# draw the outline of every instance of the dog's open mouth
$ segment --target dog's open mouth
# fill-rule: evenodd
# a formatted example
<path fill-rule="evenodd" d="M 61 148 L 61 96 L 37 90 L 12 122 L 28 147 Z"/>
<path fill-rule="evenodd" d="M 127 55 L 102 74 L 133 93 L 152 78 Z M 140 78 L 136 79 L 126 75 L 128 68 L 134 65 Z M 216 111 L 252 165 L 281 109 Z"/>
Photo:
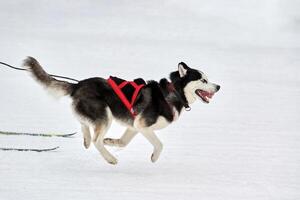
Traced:
<path fill-rule="evenodd" d="M 204 101 L 202 102 L 209 103 L 209 99 L 211 99 L 213 97 L 214 93 L 209 93 L 209 92 L 198 89 L 194 92 Z"/>

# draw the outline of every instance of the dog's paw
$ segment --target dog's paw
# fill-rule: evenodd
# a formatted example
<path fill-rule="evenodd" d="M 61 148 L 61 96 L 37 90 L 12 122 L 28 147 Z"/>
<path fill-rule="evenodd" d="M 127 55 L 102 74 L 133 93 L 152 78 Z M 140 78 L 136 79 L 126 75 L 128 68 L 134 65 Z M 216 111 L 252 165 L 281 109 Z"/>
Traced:
<path fill-rule="evenodd" d="M 86 139 L 85 138 L 83 143 L 85 148 L 88 149 L 90 147 L 91 141 Z"/>
<path fill-rule="evenodd" d="M 104 140 L 104 144 L 110 146 L 116 146 L 120 147 L 121 145 L 120 144 L 120 140 L 119 139 L 105 138 Z"/>
<path fill-rule="evenodd" d="M 115 140 L 111 138 L 105 138 L 103 141 L 105 145 L 111 145 L 115 143 L 113 141 Z"/>
<path fill-rule="evenodd" d="M 118 161 L 116 158 L 112 157 L 111 158 L 107 158 L 106 161 L 110 164 L 115 165 L 119 162 Z"/>
<path fill-rule="evenodd" d="M 153 163 L 157 161 L 159 157 L 159 154 L 157 154 L 153 153 L 151 156 L 151 160 Z"/>

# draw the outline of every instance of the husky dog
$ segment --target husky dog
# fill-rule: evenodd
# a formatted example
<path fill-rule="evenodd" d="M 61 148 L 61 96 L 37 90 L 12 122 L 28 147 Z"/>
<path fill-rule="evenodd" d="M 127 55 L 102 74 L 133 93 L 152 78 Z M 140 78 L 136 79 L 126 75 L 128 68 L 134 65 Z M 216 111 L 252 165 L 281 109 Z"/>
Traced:
<path fill-rule="evenodd" d="M 154 132 L 156 130 L 164 128 L 176 120 L 184 108 L 188 109 L 189 104 L 194 103 L 198 98 L 205 103 L 209 103 L 209 101 L 216 92 L 220 89 L 219 85 L 209 82 L 206 76 L 203 72 L 191 68 L 182 62 L 178 64 L 178 70 L 170 73 L 170 83 L 166 78 L 162 79 L 158 82 L 154 81 L 148 81 L 146 85 L 141 89 L 133 106 L 137 114 L 134 118 L 104 78 L 91 78 L 80 81 L 76 84 L 58 80 L 48 75 L 43 69 L 37 60 L 29 56 L 24 62 L 24 67 L 27 67 L 37 82 L 43 85 L 49 91 L 57 96 L 70 96 L 72 99 L 72 107 L 75 114 L 80 122 L 84 140 L 84 147 L 88 149 L 92 141 L 97 149 L 107 162 L 111 164 L 117 164 L 117 160 L 105 147 L 105 145 L 121 147 L 125 147 L 134 137 L 139 132 L 153 145 L 154 149 L 150 159 L 153 162 L 157 161 L 163 148 L 162 144 Z M 120 139 L 104 138 L 111 125 L 113 119 L 128 128 Z"/>

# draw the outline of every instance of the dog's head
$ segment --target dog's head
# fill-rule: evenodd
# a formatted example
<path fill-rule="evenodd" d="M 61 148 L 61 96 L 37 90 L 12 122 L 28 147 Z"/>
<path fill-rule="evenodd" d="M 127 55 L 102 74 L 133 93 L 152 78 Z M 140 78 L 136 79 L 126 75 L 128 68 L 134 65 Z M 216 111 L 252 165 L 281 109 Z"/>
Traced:
<path fill-rule="evenodd" d="M 196 101 L 197 98 L 199 98 L 205 103 L 209 103 L 209 101 L 218 90 L 219 92 L 220 86 L 214 83 L 209 82 L 207 76 L 202 72 L 195 69 L 193 69 L 189 67 L 183 62 L 182 62 L 178 64 L 178 71 L 171 73 L 170 77 L 172 82 L 179 82 L 181 87 L 188 102 L 190 104 Z"/>

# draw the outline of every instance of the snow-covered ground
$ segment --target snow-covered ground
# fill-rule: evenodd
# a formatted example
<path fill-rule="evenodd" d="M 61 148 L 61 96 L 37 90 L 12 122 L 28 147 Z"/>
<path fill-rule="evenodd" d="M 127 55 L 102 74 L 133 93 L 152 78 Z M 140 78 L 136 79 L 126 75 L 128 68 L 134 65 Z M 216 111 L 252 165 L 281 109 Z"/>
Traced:
<path fill-rule="evenodd" d="M 101 199 L 149 199 L 262 200 L 300 200 L 300 38 L 300 2 L 295 0 L 224 1 L 220 0 L 180 1 L 171 0 L 137 1 L 55 1 L 12 0 L 0 2 L 0 60 L 18 66 L 27 55 L 35 56 L 50 73 L 65 75 L 80 79 L 96 76 L 106 77 L 114 75 L 130 79 L 142 76 L 147 79 L 157 79 L 168 76 L 169 72 L 176 69 L 178 62 L 183 61 L 205 72 L 211 80 L 223 86 L 209 106 L 199 102 L 192 105 L 192 111 L 184 113 L 178 122 L 157 133 L 164 145 L 164 149 L 158 162 L 154 164 L 150 162 L 152 147 L 140 134 L 124 149 L 109 148 L 119 161 L 117 166 L 108 165 L 94 148 L 87 150 L 83 148 L 81 134 L 77 134 L 74 138 L 40 138 L 21 136 L 0 136 L 0 147 L 51 147 L 59 145 L 60 149 L 54 152 L 42 153 L 0 152 L 0 200 Z M 0 130 L 43 132 L 65 132 L 80 131 L 78 123 L 72 115 L 68 97 L 58 101 L 50 97 L 25 73 L 8 69 L 0 66 Z M 107 136 L 119 137 L 124 129 L 114 123 Z"/>

